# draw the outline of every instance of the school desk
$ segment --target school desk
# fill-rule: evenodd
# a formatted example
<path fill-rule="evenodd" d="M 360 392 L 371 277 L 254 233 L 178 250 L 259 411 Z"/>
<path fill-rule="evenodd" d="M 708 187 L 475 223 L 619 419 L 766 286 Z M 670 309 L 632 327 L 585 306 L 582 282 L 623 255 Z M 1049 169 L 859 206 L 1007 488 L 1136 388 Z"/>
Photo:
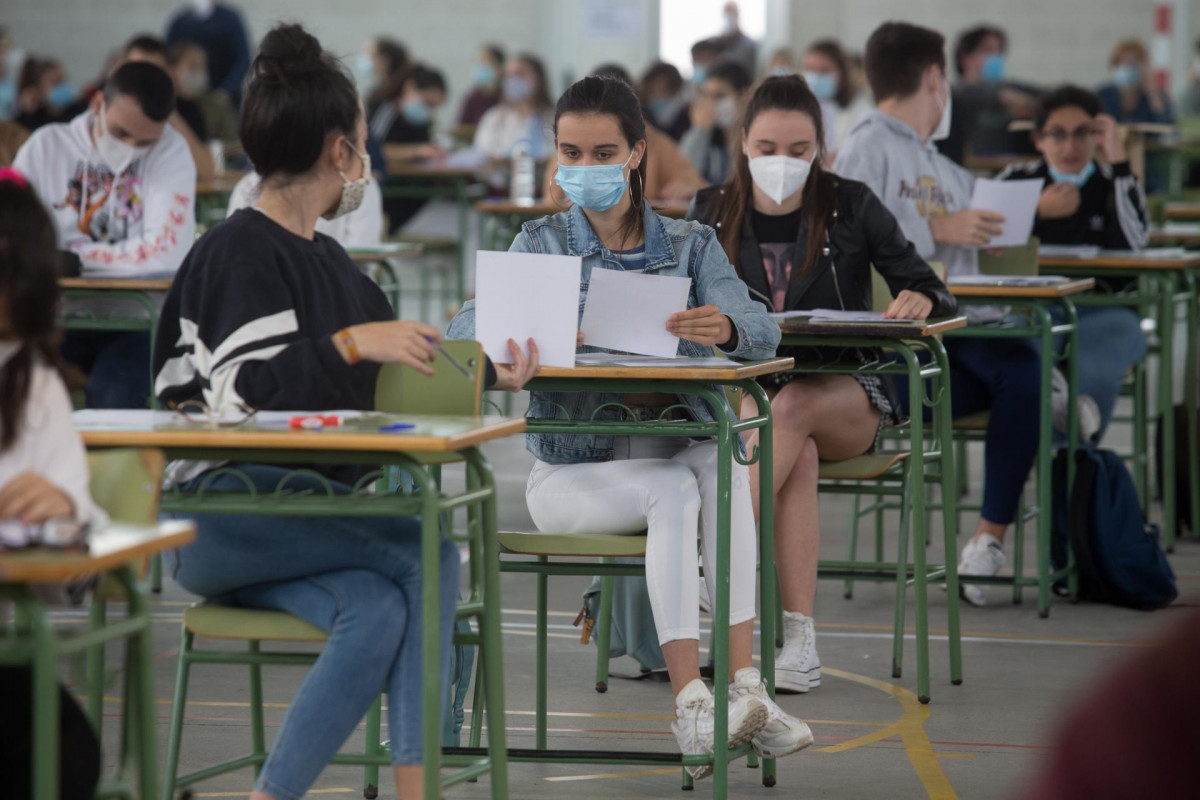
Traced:
<path fill-rule="evenodd" d="M 492 703 L 488 709 L 489 748 L 478 756 L 443 756 L 440 745 L 442 695 L 438 692 L 438 625 L 423 625 L 423 698 L 425 797 L 429 800 L 440 798 L 440 787 L 489 771 L 493 798 L 507 798 L 499 581 L 495 485 L 491 469 L 479 449 L 480 444 L 523 432 L 527 424 L 522 419 L 371 414 L 322 431 L 293 430 L 287 425 L 250 422 L 241 426 L 221 427 L 173 419 L 169 412 L 143 412 L 115 415 L 91 424 L 76 414 L 76 424 L 87 448 L 152 446 L 164 450 L 167 459 L 232 462 L 225 467 L 236 471 L 238 464 L 351 464 L 402 468 L 418 488 L 415 494 L 376 493 L 371 488 L 384 472 L 378 469 L 362 479 L 350 494 L 296 492 L 288 490 L 286 476 L 272 492 L 212 492 L 201 486 L 187 492 L 176 486 L 163 490 L 160 507 L 163 512 L 193 517 L 210 513 L 272 515 L 383 517 L 418 516 L 421 520 L 424 619 L 438 620 L 438 561 L 441 515 L 466 508 L 470 526 L 481 526 L 482 551 L 471 555 L 483 566 L 471 570 L 470 601 L 459 605 L 459 615 L 479 618 L 480 674 Z M 457 453 L 467 464 L 467 488 L 459 494 L 444 493 L 418 459 L 424 454 Z M 390 755 L 380 752 L 373 758 L 355 755 L 356 761 L 390 765 Z M 380 432 L 380 428 L 398 422 L 415 426 L 402 432 Z M 441 782 L 441 766 L 466 768 Z M 188 784 L 190 776 L 179 776 L 178 785 Z"/>
<path fill-rule="evenodd" d="M 152 619 L 150 604 L 136 574 L 136 566 L 146 558 L 191 542 L 196 530 L 191 522 L 173 521 L 150 528 L 113 524 L 91 535 L 87 549 L 59 550 L 41 547 L 14 551 L 0 551 L 0 599 L 14 603 L 13 625 L 0 624 L 0 663 L 30 665 L 32 672 L 32 706 L 33 800 L 56 800 L 59 796 L 59 711 L 58 662 L 63 657 L 83 653 L 111 641 L 126 640 L 125 675 L 123 774 L 136 774 L 142 797 L 156 797 L 159 790 L 156 749 L 157 734 L 153 668 Z M 79 633 L 60 633 L 48 617 L 44 603 L 33 591 L 36 586 L 81 580 L 106 573 L 122 586 L 129 604 L 125 619 Z M 106 796 L 133 796 L 128 788 L 102 780 L 100 793 Z"/>

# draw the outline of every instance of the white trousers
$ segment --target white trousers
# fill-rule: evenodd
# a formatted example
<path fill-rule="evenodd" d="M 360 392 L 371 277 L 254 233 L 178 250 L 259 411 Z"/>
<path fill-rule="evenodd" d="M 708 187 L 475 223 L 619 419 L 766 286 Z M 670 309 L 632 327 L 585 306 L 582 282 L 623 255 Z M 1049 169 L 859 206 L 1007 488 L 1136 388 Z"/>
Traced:
<path fill-rule="evenodd" d="M 561 534 L 636 534 L 647 530 L 645 565 L 648 590 L 660 644 L 680 639 L 699 639 L 697 536 L 701 541 L 701 555 L 710 598 L 716 597 L 717 465 L 718 450 L 716 441 L 695 442 L 685 437 L 615 437 L 614 461 L 560 465 L 537 461 L 527 483 L 527 502 L 533 520 L 541 532 Z M 757 534 L 751 501 L 748 468 L 734 462 L 732 469 L 730 564 L 730 625 L 735 625 L 755 618 Z"/>

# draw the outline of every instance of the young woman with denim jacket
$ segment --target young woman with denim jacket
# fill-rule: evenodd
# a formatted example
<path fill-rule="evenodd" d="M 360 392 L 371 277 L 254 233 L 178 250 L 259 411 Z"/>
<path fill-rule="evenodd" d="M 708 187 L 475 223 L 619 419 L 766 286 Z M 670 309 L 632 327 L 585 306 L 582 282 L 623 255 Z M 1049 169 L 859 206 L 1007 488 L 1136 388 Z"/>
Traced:
<path fill-rule="evenodd" d="M 714 226 L 723 247 L 755 298 L 775 312 L 818 309 L 871 310 L 872 304 L 871 265 L 883 275 L 896 297 L 887 312 L 892 317 L 950 316 L 956 309 L 955 299 L 905 237 L 894 217 L 867 186 L 826 172 L 822 107 L 804 79 L 794 75 L 768 78 L 758 85 L 747 105 L 730 182 L 700 192 L 688 216 Z M 819 460 L 838 461 L 861 455 L 873 448 L 879 430 L 894 420 L 901 405 L 887 376 L 784 373 L 761 379 L 770 396 L 774 420 L 774 471 L 775 517 L 775 553 L 784 611 L 785 646 L 774 664 L 776 690 L 805 693 L 821 683 L 813 620 L 819 541 L 817 490 Z M 751 468 L 752 492 L 759 492 L 757 468 Z M 757 414 L 752 398 L 747 399 L 742 413 Z"/>
<path fill-rule="evenodd" d="M 510 249 L 516 252 L 563 254 L 582 257 L 579 309 L 583 310 L 592 271 L 610 269 L 692 278 L 687 310 L 669 319 L 667 329 L 680 338 L 679 356 L 708 357 L 715 345 L 733 357 L 750 359 L 772 357 L 780 335 L 777 326 L 749 296 L 708 226 L 659 217 L 644 201 L 645 127 L 637 97 L 628 85 L 612 78 L 588 77 L 574 84 L 560 99 L 555 112 L 556 184 L 573 204 L 570 210 L 526 224 Z M 676 698 L 675 733 L 684 754 L 711 753 L 714 747 L 712 695 L 700 679 L 696 539 L 699 534 L 710 592 L 715 591 L 717 444 L 685 438 L 579 435 L 529 435 L 526 446 L 537 458 L 526 489 L 530 513 L 539 529 L 561 533 L 633 534 L 647 529 L 646 571 L 651 607 Z M 752 663 L 756 567 L 756 532 L 746 467 L 734 463 L 731 506 L 729 746 L 751 740 L 759 751 L 777 758 L 812 743 L 809 728 L 774 705 Z M 536 418 L 617 418 L 618 410 L 601 407 L 613 401 L 654 410 L 684 401 L 701 419 L 713 420 L 712 412 L 696 397 L 586 393 L 533 393 L 530 414 Z M 469 338 L 475 333 L 473 300 L 451 321 L 450 338 Z M 688 768 L 697 779 L 708 775 L 710 767 Z"/>

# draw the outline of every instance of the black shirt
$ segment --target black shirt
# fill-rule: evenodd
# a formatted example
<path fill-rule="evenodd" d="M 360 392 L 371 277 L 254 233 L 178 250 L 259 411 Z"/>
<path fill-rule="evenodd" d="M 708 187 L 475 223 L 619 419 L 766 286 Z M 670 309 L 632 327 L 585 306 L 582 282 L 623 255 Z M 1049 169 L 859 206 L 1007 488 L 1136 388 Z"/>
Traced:
<path fill-rule="evenodd" d="M 793 258 L 801 224 L 801 211 L 780 215 L 768 215 L 752 209 L 750 223 L 759 247 L 764 270 L 776 312 L 785 310 L 786 292 L 792 276 Z"/>
<path fill-rule="evenodd" d="M 198 103 L 178 95 L 176 99 L 178 112 L 198 139 L 205 143 L 209 139 L 207 126 L 204 114 Z"/>

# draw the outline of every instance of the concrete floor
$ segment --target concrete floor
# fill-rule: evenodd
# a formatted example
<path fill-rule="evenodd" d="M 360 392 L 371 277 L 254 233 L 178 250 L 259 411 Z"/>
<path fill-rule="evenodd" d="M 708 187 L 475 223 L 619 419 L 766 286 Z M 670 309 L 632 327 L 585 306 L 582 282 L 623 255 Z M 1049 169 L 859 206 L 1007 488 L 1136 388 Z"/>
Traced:
<path fill-rule="evenodd" d="M 823 686 L 807 695 L 781 697 L 783 708 L 809 721 L 817 739 L 815 747 L 779 762 L 778 787 L 761 787 L 759 772 L 740 762 L 732 767 L 730 797 L 977 798 L 1015 797 L 1044 754 L 1062 710 L 1099 674 L 1182 613 L 1200 594 L 1200 544 L 1188 540 L 1172 556 L 1182 592 L 1177 607 L 1151 614 L 1056 600 L 1049 620 L 1038 620 L 1032 592 L 1021 606 L 1009 602 L 1010 593 L 992 588 L 993 606 L 962 609 L 965 684 L 949 685 L 943 593 L 931 594 L 933 702 L 926 707 L 916 703 L 914 650 L 909 639 L 902 680 L 890 678 L 892 590 L 888 585 L 859 584 L 853 601 L 843 599 L 841 582 L 822 582 L 818 598 L 818 643 L 824 669 Z M 674 750 L 669 727 L 672 702 L 667 684 L 615 679 L 605 696 L 593 691 L 594 646 L 582 647 L 572 623 L 587 578 L 561 578 L 551 581 L 550 705 L 552 747 Z M 181 768 L 187 771 L 242 752 L 249 746 L 247 683 L 243 669 L 200 665 L 193 669 Z M 678 770 L 513 764 L 510 770 L 510 798 L 659 798 L 680 796 Z M 502 586 L 509 743 L 516 748 L 533 746 L 533 581 L 528 576 L 506 575 Z M 157 605 L 157 695 L 159 699 L 160 747 L 164 747 L 174 676 L 180 612 L 193 598 L 169 581 Z M 502 487 L 501 527 L 533 531 L 522 496 L 530 459 L 517 439 L 487 447 Z M 283 667 L 266 673 L 268 738 L 272 737 L 305 670 Z M 842 557 L 847 534 L 848 499 L 823 499 L 823 556 Z M 357 768 L 328 768 L 312 791 L 313 796 L 361 796 L 361 771 Z M 253 782 L 248 769 L 196 786 L 196 797 L 245 797 Z M 488 781 L 448 789 L 446 798 L 488 798 Z M 624 658 L 613 663 L 614 672 L 637 673 L 637 664 Z M 384 774 L 379 797 L 393 797 L 390 775 Z M 58 613 L 63 624 L 77 624 L 80 611 Z M 117 741 L 115 717 L 109 717 L 105 739 Z M 694 796 L 708 796 L 711 783 L 703 782 Z M 361 729 L 347 746 L 362 746 Z M 120 708 L 112 701 L 106 708 L 114 716 Z M 941 558 L 936 543 L 930 558 Z"/>

